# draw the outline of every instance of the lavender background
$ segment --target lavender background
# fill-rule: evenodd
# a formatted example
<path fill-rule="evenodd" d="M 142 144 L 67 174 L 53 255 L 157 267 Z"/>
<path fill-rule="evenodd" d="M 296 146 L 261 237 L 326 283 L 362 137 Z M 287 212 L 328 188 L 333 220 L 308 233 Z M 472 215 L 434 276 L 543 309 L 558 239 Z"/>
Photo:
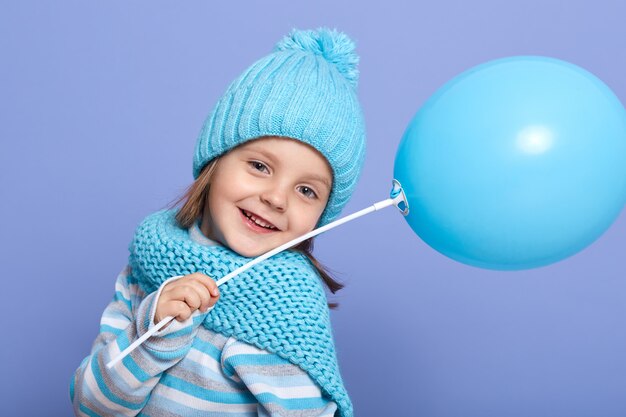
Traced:
<path fill-rule="evenodd" d="M 272 1 L 256 2 L 76 1 L 17 1 L 0 3 L 0 230 L 2 279 L 0 309 L 2 320 L 0 386 L 2 416 L 71 416 L 68 382 L 96 336 L 100 314 L 113 295 L 115 275 L 125 266 L 128 243 L 139 220 L 167 204 L 192 181 L 192 148 L 204 118 L 231 81 L 292 28 L 338 27 L 356 40 L 361 58 L 360 94 L 368 127 L 368 153 L 362 179 L 344 215 L 388 197 L 395 150 L 411 117 L 434 91 L 453 76 L 481 62 L 510 55 L 537 54 L 561 58 L 586 68 L 604 81 L 626 103 L 626 4 L 618 0 L 575 1 L 535 0 L 508 2 L 494 0 L 386 1 Z M 399 213 L 392 208 L 362 218 L 318 238 L 316 254 L 347 286 L 336 299 L 342 306 L 332 315 L 340 366 L 358 416 L 493 417 L 587 416 L 620 417 L 626 416 L 626 218 L 624 213 L 601 239 L 578 255 L 554 265 L 530 271 L 494 272 L 462 265 L 440 255 L 414 235 Z"/>

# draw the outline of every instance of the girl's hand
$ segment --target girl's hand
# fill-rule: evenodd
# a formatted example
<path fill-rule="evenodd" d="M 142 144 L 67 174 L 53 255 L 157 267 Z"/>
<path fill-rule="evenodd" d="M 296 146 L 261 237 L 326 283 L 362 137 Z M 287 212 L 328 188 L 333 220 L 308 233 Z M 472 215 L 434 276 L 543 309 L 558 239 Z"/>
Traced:
<path fill-rule="evenodd" d="M 219 297 L 219 291 L 215 281 L 206 275 L 199 273 L 193 273 L 168 283 L 162 290 L 158 301 L 154 319 L 155 324 L 159 323 L 165 316 L 173 316 L 179 321 L 187 320 L 195 310 L 200 310 L 203 314 L 216 303 Z"/>

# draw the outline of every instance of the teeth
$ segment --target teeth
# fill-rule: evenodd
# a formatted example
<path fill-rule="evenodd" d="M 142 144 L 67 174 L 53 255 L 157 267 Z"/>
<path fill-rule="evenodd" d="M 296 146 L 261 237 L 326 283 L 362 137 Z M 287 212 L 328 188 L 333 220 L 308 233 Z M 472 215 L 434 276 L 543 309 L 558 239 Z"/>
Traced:
<path fill-rule="evenodd" d="M 256 224 L 262 227 L 273 230 L 275 229 L 275 227 L 268 223 L 260 219 L 248 212 L 244 210 L 243 209 L 244 214 Z"/>

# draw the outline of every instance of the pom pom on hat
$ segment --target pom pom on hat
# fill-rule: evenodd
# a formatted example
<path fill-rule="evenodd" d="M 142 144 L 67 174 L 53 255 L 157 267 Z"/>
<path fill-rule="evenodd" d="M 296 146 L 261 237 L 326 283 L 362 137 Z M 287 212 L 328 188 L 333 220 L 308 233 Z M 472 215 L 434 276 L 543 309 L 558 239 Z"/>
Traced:
<path fill-rule="evenodd" d="M 294 30 L 288 35 L 283 38 L 275 47 L 275 51 L 297 50 L 323 56 L 327 61 L 335 65 L 339 72 L 356 88 L 359 75 L 357 67 L 359 58 L 355 51 L 355 46 L 353 41 L 346 35 L 334 29 L 321 28 L 316 31 L 310 30 Z"/>
<path fill-rule="evenodd" d="M 355 52 L 354 44 L 347 35 L 335 30 L 322 28 L 317 30 L 295 30 L 279 42 L 272 53 L 258 60 L 233 81 L 203 125 L 195 149 L 193 169 L 194 178 L 198 178 L 202 169 L 208 162 L 235 147 L 251 140 L 265 136 L 275 136 L 291 138 L 312 146 L 325 157 L 333 171 L 333 184 L 326 207 L 318 223 L 320 227 L 336 218 L 351 196 L 363 166 L 365 151 L 365 127 L 361 108 L 356 95 L 358 76 L 357 66 L 359 59 Z"/>

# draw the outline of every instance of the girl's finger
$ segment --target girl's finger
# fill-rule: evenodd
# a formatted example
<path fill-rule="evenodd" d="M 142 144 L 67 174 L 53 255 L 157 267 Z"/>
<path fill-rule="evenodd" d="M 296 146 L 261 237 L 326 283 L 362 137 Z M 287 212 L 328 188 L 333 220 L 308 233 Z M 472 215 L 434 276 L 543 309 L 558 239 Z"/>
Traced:
<path fill-rule="evenodd" d="M 201 312 L 205 312 L 215 302 L 211 303 L 213 298 L 208 288 L 200 281 L 200 280 L 196 279 L 189 282 L 189 284 L 194 286 L 194 287 L 201 299 L 201 305 L 197 308 L 199 308 Z"/>
<path fill-rule="evenodd" d="M 167 300 L 173 301 L 173 300 L 185 302 L 193 311 L 199 308 L 202 304 L 202 298 L 200 294 L 198 294 L 198 286 L 191 283 L 187 283 L 176 287 L 170 290 L 167 295 Z"/>
<path fill-rule="evenodd" d="M 187 320 L 191 316 L 192 312 L 191 308 L 189 306 L 186 302 L 177 300 L 171 302 L 170 306 L 172 310 L 172 313 L 167 315 L 173 316 L 180 322 Z"/>
<path fill-rule="evenodd" d="M 207 288 L 210 293 L 212 297 L 219 297 L 219 289 L 215 281 L 207 275 L 199 273 L 193 274 L 194 280 L 200 283 Z"/>
<path fill-rule="evenodd" d="M 184 321 L 191 315 L 191 311 L 188 305 L 183 301 L 175 300 L 171 300 L 163 305 L 162 307 L 155 316 L 155 324 L 159 323 L 164 317 L 168 316 L 175 317 L 179 321 Z"/>

